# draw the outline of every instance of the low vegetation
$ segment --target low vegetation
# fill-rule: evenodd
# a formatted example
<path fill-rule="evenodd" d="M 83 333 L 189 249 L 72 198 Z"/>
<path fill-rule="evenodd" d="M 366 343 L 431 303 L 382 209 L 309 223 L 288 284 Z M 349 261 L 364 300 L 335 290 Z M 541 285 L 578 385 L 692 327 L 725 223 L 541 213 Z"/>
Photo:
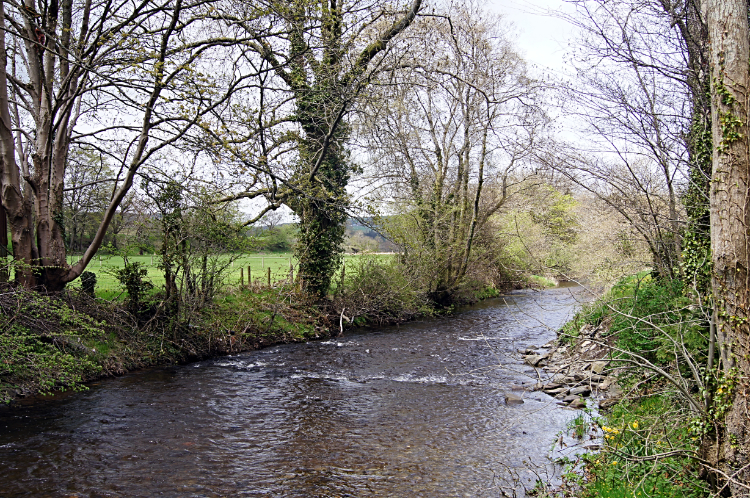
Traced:
<path fill-rule="evenodd" d="M 597 326 L 606 321 L 609 329 L 601 341 L 609 347 L 609 374 L 617 376 L 620 394 L 615 403 L 597 411 L 587 410 L 585 416 L 570 428 L 579 439 L 599 441 L 601 448 L 597 451 L 580 454 L 577 462 L 567 462 L 569 468 L 564 485 L 560 489 L 546 491 L 548 496 L 605 497 L 709 497 L 712 491 L 703 466 L 702 447 L 705 434 L 705 421 L 713 416 L 705 407 L 705 390 L 708 343 L 708 322 L 704 313 L 695 303 L 680 280 L 665 280 L 644 272 L 623 279 L 600 299 L 584 307 L 561 331 L 560 340 L 569 343 L 579 342 L 578 332 L 586 325 Z"/>

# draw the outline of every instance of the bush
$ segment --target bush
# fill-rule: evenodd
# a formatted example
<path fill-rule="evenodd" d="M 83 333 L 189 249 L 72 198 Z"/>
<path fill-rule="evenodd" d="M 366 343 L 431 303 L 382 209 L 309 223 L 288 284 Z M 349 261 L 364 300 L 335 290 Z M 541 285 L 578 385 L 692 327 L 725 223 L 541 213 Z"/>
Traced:
<path fill-rule="evenodd" d="M 702 380 L 696 376 L 704 374 L 701 366 L 706 364 L 707 336 L 707 323 L 699 307 L 687 297 L 682 281 L 658 278 L 642 273 L 621 280 L 601 299 L 584 307 L 562 332 L 573 339 L 584 324 L 597 326 L 605 322 L 611 324 L 602 340 L 614 346 L 610 367 L 618 370 L 618 382 L 631 396 L 613 407 L 606 417 L 595 418 L 603 437 L 603 446 L 600 453 L 586 455 L 587 465 L 580 495 L 585 498 L 646 496 L 668 498 L 709 496 L 708 484 L 698 477 L 700 465 L 694 457 L 699 451 L 700 435 L 695 429 L 701 413 L 692 405 L 701 394 Z M 656 368 L 661 369 L 660 375 L 655 374 Z"/>
<path fill-rule="evenodd" d="M 141 262 L 135 262 L 131 263 L 125 260 L 123 268 L 114 270 L 114 276 L 126 290 L 128 294 L 128 310 L 135 316 L 139 316 L 144 310 L 144 299 L 148 292 L 153 288 L 153 284 L 143 279 L 147 276 L 148 270 Z"/>
<path fill-rule="evenodd" d="M 95 295 L 95 291 L 97 280 L 96 274 L 90 271 L 86 271 L 81 274 L 81 288 L 83 292 L 92 297 Z"/>
<path fill-rule="evenodd" d="M 433 309 L 425 292 L 419 288 L 418 282 L 409 279 L 399 263 L 392 258 L 382 259 L 375 256 L 363 256 L 356 259 L 354 264 L 343 269 L 337 283 L 335 304 L 338 309 L 345 309 L 346 315 L 353 319 L 357 317 L 365 317 L 368 323 L 382 324 L 403 321 L 422 315 L 432 313 Z"/>
<path fill-rule="evenodd" d="M 59 388 L 82 388 L 81 384 L 88 376 L 101 370 L 95 361 L 99 354 L 93 346 L 106 335 L 100 324 L 94 319 L 69 307 L 64 301 L 4 284 L 0 293 L 0 402 L 10 401 L 16 392 L 24 394 L 38 392 L 46 393 Z"/>

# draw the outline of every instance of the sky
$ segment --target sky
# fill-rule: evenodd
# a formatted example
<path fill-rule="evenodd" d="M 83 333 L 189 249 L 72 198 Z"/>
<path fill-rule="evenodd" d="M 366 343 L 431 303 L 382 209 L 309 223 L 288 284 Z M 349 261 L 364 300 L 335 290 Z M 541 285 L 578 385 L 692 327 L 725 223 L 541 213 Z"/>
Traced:
<path fill-rule="evenodd" d="M 536 65 L 539 70 L 544 71 L 548 70 L 555 74 L 561 75 L 567 72 L 564 62 L 564 56 L 568 48 L 570 38 L 574 36 L 574 28 L 567 22 L 554 15 L 555 11 L 571 12 L 573 7 L 562 0 L 487 0 L 486 7 L 490 10 L 501 15 L 513 25 L 513 30 L 516 34 L 515 45 L 520 54 L 532 65 Z"/>

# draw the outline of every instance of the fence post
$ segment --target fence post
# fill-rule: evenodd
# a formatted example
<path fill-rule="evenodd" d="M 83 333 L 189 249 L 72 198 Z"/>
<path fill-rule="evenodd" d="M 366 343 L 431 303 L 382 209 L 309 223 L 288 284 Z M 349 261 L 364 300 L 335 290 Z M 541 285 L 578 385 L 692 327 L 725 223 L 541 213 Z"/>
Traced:
<path fill-rule="evenodd" d="M 340 281 L 338 287 L 336 291 L 337 294 L 342 295 L 343 293 L 345 281 L 345 262 L 343 262 L 342 265 L 341 276 Z"/>
<path fill-rule="evenodd" d="M 244 287 L 244 270 L 241 266 L 240 271 L 240 286 L 243 287 Z"/>
<path fill-rule="evenodd" d="M 249 264 L 247 267 L 247 275 L 248 287 L 252 288 L 252 284 L 251 267 Z"/>
<path fill-rule="evenodd" d="M 271 285 L 271 269 L 269 266 L 267 270 L 267 276 L 268 286 L 270 289 Z"/>

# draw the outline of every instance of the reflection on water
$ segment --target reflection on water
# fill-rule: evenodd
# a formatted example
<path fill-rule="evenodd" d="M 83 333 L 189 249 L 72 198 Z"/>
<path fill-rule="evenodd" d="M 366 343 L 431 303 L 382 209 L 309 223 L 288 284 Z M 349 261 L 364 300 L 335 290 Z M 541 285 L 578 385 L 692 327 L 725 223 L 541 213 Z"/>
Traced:
<path fill-rule="evenodd" d="M 526 399 L 523 405 L 505 405 L 504 396 L 514 384 L 536 382 L 535 372 L 518 360 L 517 350 L 546 343 L 575 307 L 574 287 L 541 292 L 526 291 L 483 303 L 453 317 L 353 334 L 335 340 L 284 346 L 177 367 L 152 370 L 98 383 L 86 392 L 0 411 L 0 497 L 32 496 L 69 497 L 202 497 L 241 496 L 298 497 L 371 496 L 480 497 L 501 496 L 500 489 L 516 477 L 532 483 L 537 472 L 550 470 L 546 456 L 554 436 L 575 413 L 558 407 L 545 394 L 514 391 Z"/>

